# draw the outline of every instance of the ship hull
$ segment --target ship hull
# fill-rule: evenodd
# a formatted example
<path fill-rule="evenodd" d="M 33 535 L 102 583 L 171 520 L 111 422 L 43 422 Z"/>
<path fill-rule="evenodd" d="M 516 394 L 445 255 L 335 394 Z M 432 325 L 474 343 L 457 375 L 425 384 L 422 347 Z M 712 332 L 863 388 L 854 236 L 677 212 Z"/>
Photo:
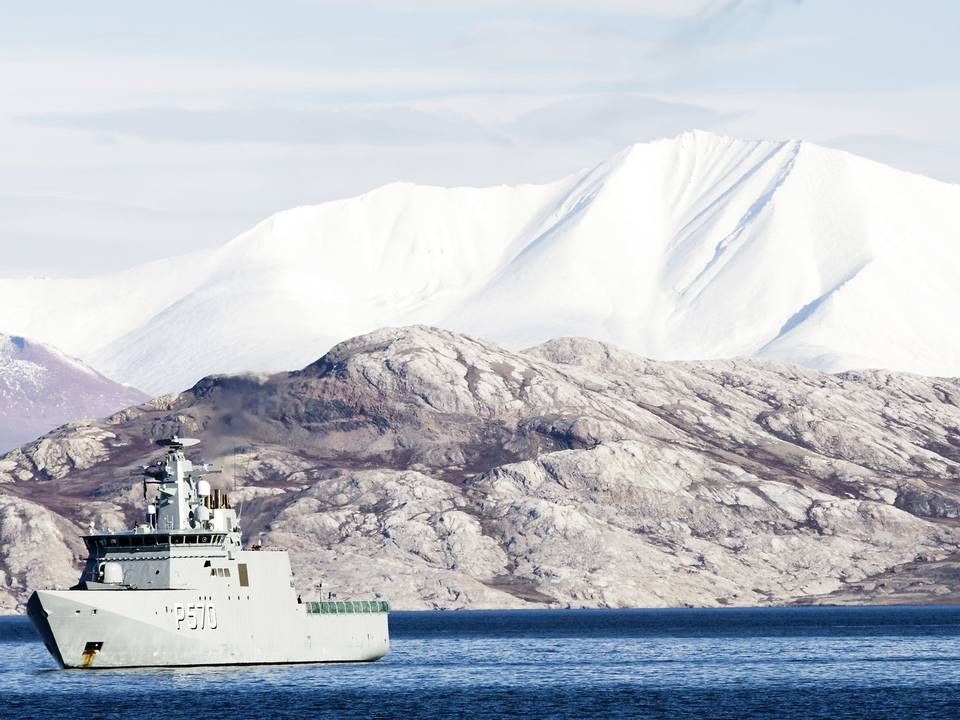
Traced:
<path fill-rule="evenodd" d="M 343 662 L 375 661 L 389 651 L 387 612 L 360 612 L 348 614 L 310 614 L 302 603 L 279 609 L 242 594 L 204 594 L 194 590 L 171 590 L 59 591 L 36 591 L 28 601 L 27 611 L 52 657 L 63 668 L 93 668 Z"/>

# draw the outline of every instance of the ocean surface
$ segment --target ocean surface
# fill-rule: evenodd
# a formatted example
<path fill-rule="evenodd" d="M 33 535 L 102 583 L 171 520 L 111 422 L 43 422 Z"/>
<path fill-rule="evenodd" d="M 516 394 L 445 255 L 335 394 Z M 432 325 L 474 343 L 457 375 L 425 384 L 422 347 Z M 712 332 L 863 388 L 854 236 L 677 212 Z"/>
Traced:
<path fill-rule="evenodd" d="M 58 671 L 25 617 L 0 617 L 0 718 L 138 718 L 147 720 L 277 718 L 533 718 L 556 717 L 585 718 L 945 718 L 960 717 L 960 607 L 398 612 L 391 614 L 392 651 L 383 661 L 361 664 L 78 671 Z"/>

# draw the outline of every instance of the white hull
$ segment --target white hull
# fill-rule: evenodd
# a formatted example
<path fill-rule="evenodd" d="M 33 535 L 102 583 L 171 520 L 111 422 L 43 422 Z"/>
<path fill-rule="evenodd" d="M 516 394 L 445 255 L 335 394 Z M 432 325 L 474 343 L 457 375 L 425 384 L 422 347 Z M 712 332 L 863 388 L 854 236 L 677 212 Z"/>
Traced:
<path fill-rule="evenodd" d="M 310 614 L 304 604 L 285 605 L 259 601 L 256 595 L 177 589 L 164 590 L 66 591 L 36 591 L 30 598 L 27 610 L 53 657 L 65 668 L 116 668 L 127 667 L 372 661 L 384 656 L 389 650 L 387 613 Z"/>
<path fill-rule="evenodd" d="M 371 661 L 384 656 L 389 650 L 387 603 L 381 600 L 299 602 L 287 552 L 281 550 L 243 549 L 239 520 L 226 494 L 202 478 L 217 469 L 187 460 L 182 451 L 199 441 L 174 437 L 159 443 L 169 449 L 164 459 L 136 471 L 143 476 L 145 500 L 148 484 L 158 487 L 154 501 L 146 506 L 145 521 L 132 530 L 83 536 L 89 554 L 78 584 L 71 591 L 39 590 L 29 598 L 27 610 L 53 658 L 64 668 L 104 668 Z"/>

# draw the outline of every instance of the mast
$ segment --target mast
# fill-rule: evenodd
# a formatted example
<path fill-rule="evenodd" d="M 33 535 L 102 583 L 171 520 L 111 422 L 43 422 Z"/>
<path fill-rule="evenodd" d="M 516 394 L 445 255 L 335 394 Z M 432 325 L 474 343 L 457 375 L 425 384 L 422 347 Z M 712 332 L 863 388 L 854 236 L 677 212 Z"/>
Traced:
<path fill-rule="evenodd" d="M 227 494 L 218 489 L 213 489 L 204 476 L 222 471 L 207 463 L 195 464 L 184 456 L 183 448 L 198 445 L 200 440 L 189 438 L 182 438 L 175 436 L 157 442 L 169 449 L 165 458 L 151 465 L 140 467 L 137 472 L 143 476 L 144 499 L 147 499 L 147 485 L 158 485 L 156 503 L 147 503 L 147 522 L 137 529 L 141 532 L 204 531 L 239 532 L 236 514 L 230 505 Z"/>

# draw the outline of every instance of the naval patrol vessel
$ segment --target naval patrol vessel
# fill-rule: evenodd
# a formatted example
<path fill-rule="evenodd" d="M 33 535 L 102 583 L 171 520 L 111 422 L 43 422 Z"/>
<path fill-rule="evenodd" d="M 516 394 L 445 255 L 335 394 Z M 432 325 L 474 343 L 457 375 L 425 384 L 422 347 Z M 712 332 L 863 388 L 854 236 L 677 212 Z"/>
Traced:
<path fill-rule="evenodd" d="M 37 590 L 28 600 L 27 611 L 52 656 L 63 668 L 108 668 L 150 666 L 337 662 L 377 660 L 389 651 L 388 604 L 381 599 L 301 601 L 294 586 L 287 552 L 244 547 L 237 514 L 225 492 L 213 487 L 203 476 L 220 470 L 188 460 L 182 450 L 200 441 L 176 437 L 159 442 L 169 448 L 163 460 L 135 471 L 143 476 L 144 499 L 147 504 L 145 521 L 130 531 L 84 536 L 89 555 L 78 584 L 69 590 Z M 148 502 L 148 485 L 155 491 L 155 498 Z"/>

